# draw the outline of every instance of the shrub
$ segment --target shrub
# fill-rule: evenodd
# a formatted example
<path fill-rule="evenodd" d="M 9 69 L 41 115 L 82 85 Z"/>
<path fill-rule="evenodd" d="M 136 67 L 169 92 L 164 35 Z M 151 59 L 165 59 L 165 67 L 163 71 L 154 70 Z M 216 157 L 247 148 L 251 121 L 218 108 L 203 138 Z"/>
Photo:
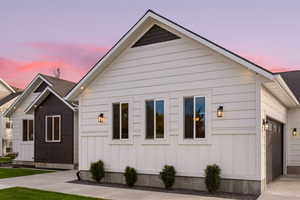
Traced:
<path fill-rule="evenodd" d="M 14 160 L 18 155 L 18 153 L 9 153 L 5 156 L 8 157 L 12 160 Z"/>
<path fill-rule="evenodd" d="M 205 171 L 205 182 L 207 189 L 210 193 L 214 193 L 219 189 L 221 180 L 220 173 L 221 175 L 221 170 L 219 166 L 215 164 L 213 165 L 208 165 Z"/>
<path fill-rule="evenodd" d="M 160 173 L 160 177 L 164 184 L 166 189 L 170 189 L 174 184 L 175 182 L 175 178 L 176 172 L 174 167 L 173 166 L 165 165 L 163 169 Z"/>
<path fill-rule="evenodd" d="M 137 180 L 137 173 L 135 169 L 130 167 L 126 167 L 124 175 L 125 177 L 126 183 L 129 187 L 133 187 Z"/>
<path fill-rule="evenodd" d="M 97 162 L 91 163 L 90 170 L 90 171 L 92 175 L 92 177 L 95 181 L 100 182 L 101 180 L 104 176 L 105 171 L 104 170 L 104 163 L 100 160 Z"/>

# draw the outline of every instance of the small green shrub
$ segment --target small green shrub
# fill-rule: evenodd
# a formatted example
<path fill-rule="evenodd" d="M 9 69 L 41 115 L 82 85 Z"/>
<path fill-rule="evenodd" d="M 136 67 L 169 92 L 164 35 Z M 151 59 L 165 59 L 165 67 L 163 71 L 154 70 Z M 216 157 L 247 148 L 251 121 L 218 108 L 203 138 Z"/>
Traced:
<path fill-rule="evenodd" d="M 137 180 L 137 173 L 135 169 L 130 167 L 126 167 L 124 175 L 125 177 L 126 183 L 129 187 L 133 187 Z"/>
<path fill-rule="evenodd" d="M 8 157 L 12 160 L 14 160 L 18 155 L 18 153 L 9 153 L 5 156 Z"/>
<path fill-rule="evenodd" d="M 171 189 L 175 182 L 175 177 L 176 173 L 175 168 L 173 166 L 165 165 L 163 169 L 160 173 L 160 177 L 164 184 L 166 189 Z"/>
<path fill-rule="evenodd" d="M 91 163 L 90 170 L 90 171 L 92 175 L 92 177 L 95 181 L 100 182 L 102 178 L 103 178 L 105 173 L 104 168 L 104 163 L 100 160 L 97 162 Z"/>
<path fill-rule="evenodd" d="M 206 169 L 205 170 L 205 182 L 207 189 L 210 193 L 214 193 L 219 189 L 221 181 L 221 170 L 219 166 L 215 164 L 213 165 L 208 165 Z"/>

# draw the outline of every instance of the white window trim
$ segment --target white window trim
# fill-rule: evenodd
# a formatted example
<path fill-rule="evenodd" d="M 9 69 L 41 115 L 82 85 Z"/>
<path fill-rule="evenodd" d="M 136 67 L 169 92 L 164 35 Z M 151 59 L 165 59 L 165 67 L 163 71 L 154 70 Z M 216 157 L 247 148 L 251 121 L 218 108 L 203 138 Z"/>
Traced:
<path fill-rule="evenodd" d="M 128 140 L 129 138 L 129 103 L 125 102 L 114 102 L 116 103 L 112 103 L 112 108 L 114 104 L 119 104 L 119 137 L 118 139 L 114 139 L 113 136 L 113 134 L 112 135 L 112 140 Z M 128 138 L 122 138 L 122 105 L 124 104 L 128 104 Z M 112 121 L 113 121 L 113 116 L 110 117 L 112 117 Z M 113 124 L 112 122 L 112 129 L 113 128 Z M 113 132 L 113 130 L 113 129 L 112 130 L 112 134 Z M 113 113 L 113 110 L 112 111 Z"/>
<path fill-rule="evenodd" d="M 35 121 L 32 119 L 22 119 L 22 142 L 33 142 L 34 141 L 35 133 Z M 31 140 L 29 140 L 29 121 L 32 120 L 33 122 L 33 139 Z M 27 120 L 25 121 L 27 121 L 27 140 L 23 140 L 23 127 L 24 129 L 23 125 L 23 121 Z"/>
<path fill-rule="evenodd" d="M 190 91 L 186 92 L 183 92 L 179 94 L 179 105 L 180 109 L 179 114 L 179 127 L 179 138 L 178 143 L 181 144 L 211 144 L 210 137 L 211 139 L 211 121 L 212 123 L 211 114 L 211 91 L 201 91 L 203 92 L 195 91 Z M 184 98 L 186 98 L 187 97 L 195 97 L 193 98 L 200 97 L 205 97 L 205 138 L 196 138 L 195 135 L 195 130 L 193 134 L 194 138 L 184 138 Z M 194 105 L 195 103 L 195 98 L 194 100 Z M 194 124 L 194 129 L 195 127 L 195 122 Z M 194 114 L 195 116 L 195 111 Z"/>
<path fill-rule="evenodd" d="M 145 118 L 144 123 L 144 132 L 145 132 L 144 136 L 145 140 L 149 141 L 158 140 L 158 141 L 165 140 L 166 136 L 166 120 L 167 122 L 166 115 L 166 103 L 165 99 L 160 99 L 162 98 L 155 99 L 156 98 L 152 99 L 146 99 L 143 104 L 145 108 L 144 107 L 145 112 L 143 112 Z M 162 138 L 157 138 L 156 127 L 156 102 L 158 101 L 163 101 L 164 107 L 164 137 Z M 153 101 L 154 103 L 154 112 L 153 116 L 154 124 L 154 138 L 146 138 L 146 131 L 147 125 L 146 127 L 147 122 L 146 115 L 146 102 L 148 101 Z"/>
<path fill-rule="evenodd" d="M 116 99 L 118 98 L 113 98 L 108 100 L 109 110 L 108 114 L 109 118 L 108 123 L 109 132 L 109 136 L 110 144 L 113 145 L 132 145 L 133 143 L 133 103 L 132 98 L 124 98 Z M 128 125 L 128 139 L 119 139 L 113 139 L 113 104 L 117 104 L 118 103 L 127 103 L 128 105 L 128 118 L 129 116 Z M 120 122 L 121 124 L 121 119 Z M 121 135 L 121 130 L 120 133 Z"/>
<path fill-rule="evenodd" d="M 140 98 L 139 100 L 141 108 L 142 108 L 141 111 L 142 135 L 143 139 L 142 141 L 142 145 L 169 145 L 169 135 L 168 137 L 169 132 L 169 128 L 168 124 L 169 118 L 169 96 L 159 95 L 154 95 L 154 94 L 150 96 L 146 95 Z M 149 100 L 157 101 L 162 100 L 164 101 L 164 138 L 156 138 L 156 137 L 153 139 L 146 139 L 146 101 L 150 101 Z"/>
<path fill-rule="evenodd" d="M 45 118 L 45 140 L 47 143 L 56 142 L 61 142 L 61 115 L 46 115 Z M 54 118 L 57 117 L 59 118 L 59 140 L 54 140 L 54 122 L 53 118 Z M 48 118 L 52 118 L 52 140 L 48 140 L 47 135 L 48 119 Z"/>

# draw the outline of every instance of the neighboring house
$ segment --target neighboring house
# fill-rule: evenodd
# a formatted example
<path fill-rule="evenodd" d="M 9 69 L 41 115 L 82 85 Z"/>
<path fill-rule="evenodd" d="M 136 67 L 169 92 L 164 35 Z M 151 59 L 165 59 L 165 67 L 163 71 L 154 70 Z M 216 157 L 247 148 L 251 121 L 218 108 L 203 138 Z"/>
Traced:
<path fill-rule="evenodd" d="M 221 191 L 243 193 L 258 194 L 262 192 L 269 182 L 286 173 L 300 171 L 300 136 L 295 133 L 300 130 L 299 121 L 292 113 L 297 112 L 295 108 L 299 106 L 299 101 L 279 74 L 274 74 L 169 20 L 149 10 L 88 73 L 70 92 L 65 98 L 69 101 L 78 101 L 79 117 L 79 168 L 82 179 L 88 178 L 90 163 L 101 159 L 105 165 L 107 182 L 123 182 L 123 173 L 126 166 L 135 167 L 139 175 L 138 185 L 162 187 L 158 175 L 164 165 L 173 165 L 178 173 L 174 187 L 197 190 L 205 190 L 204 171 L 208 164 L 218 164 L 222 170 L 222 180 Z"/>
<path fill-rule="evenodd" d="M 7 154 L 12 152 L 12 136 L 11 132 L 12 124 L 11 120 L 3 116 L 3 114 L 8 108 L 16 99 L 21 93 L 19 89 L 9 85 L 9 84 L 4 81 L 4 80 L 0 79 L 0 156 L 3 156 Z"/>
<path fill-rule="evenodd" d="M 13 145 L 14 151 L 19 153 L 15 161 L 16 164 L 27 165 L 32 165 L 37 167 L 48 168 L 73 169 L 77 164 L 77 122 L 76 105 L 69 103 L 62 98 L 75 86 L 75 83 L 49 76 L 39 74 L 34 79 L 26 88 L 23 93 L 8 110 L 5 115 L 10 117 L 14 123 L 13 130 L 14 140 Z"/>

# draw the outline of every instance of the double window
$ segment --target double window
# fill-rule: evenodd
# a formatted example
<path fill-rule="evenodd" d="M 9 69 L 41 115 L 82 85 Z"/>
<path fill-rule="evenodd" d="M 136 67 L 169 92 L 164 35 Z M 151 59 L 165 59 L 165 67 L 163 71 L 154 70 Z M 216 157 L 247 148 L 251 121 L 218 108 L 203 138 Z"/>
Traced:
<path fill-rule="evenodd" d="M 129 137 L 129 104 L 127 103 L 113 103 L 113 109 L 112 107 L 113 115 L 113 121 L 112 119 L 113 127 L 113 139 L 128 139 Z"/>
<path fill-rule="evenodd" d="M 184 100 L 184 139 L 198 139 L 205 138 L 205 97 L 202 97 L 193 96 L 189 97 L 185 97 Z"/>
<path fill-rule="evenodd" d="M 164 102 L 163 100 L 147 100 L 145 104 L 146 108 L 145 118 L 146 124 L 145 129 L 146 127 L 145 133 L 146 131 L 146 139 L 163 139 L 164 137 L 165 128 L 164 123 L 165 119 Z"/>
<path fill-rule="evenodd" d="M 23 131 L 23 141 L 33 141 L 34 129 L 33 125 L 34 126 L 33 120 L 29 120 L 25 119 L 22 121 Z"/>
<path fill-rule="evenodd" d="M 46 116 L 45 127 L 45 132 L 46 142 L 60 142 L 61 140 L 61 116 L 59 115 L 52 115 L 50 116 Z"/>

